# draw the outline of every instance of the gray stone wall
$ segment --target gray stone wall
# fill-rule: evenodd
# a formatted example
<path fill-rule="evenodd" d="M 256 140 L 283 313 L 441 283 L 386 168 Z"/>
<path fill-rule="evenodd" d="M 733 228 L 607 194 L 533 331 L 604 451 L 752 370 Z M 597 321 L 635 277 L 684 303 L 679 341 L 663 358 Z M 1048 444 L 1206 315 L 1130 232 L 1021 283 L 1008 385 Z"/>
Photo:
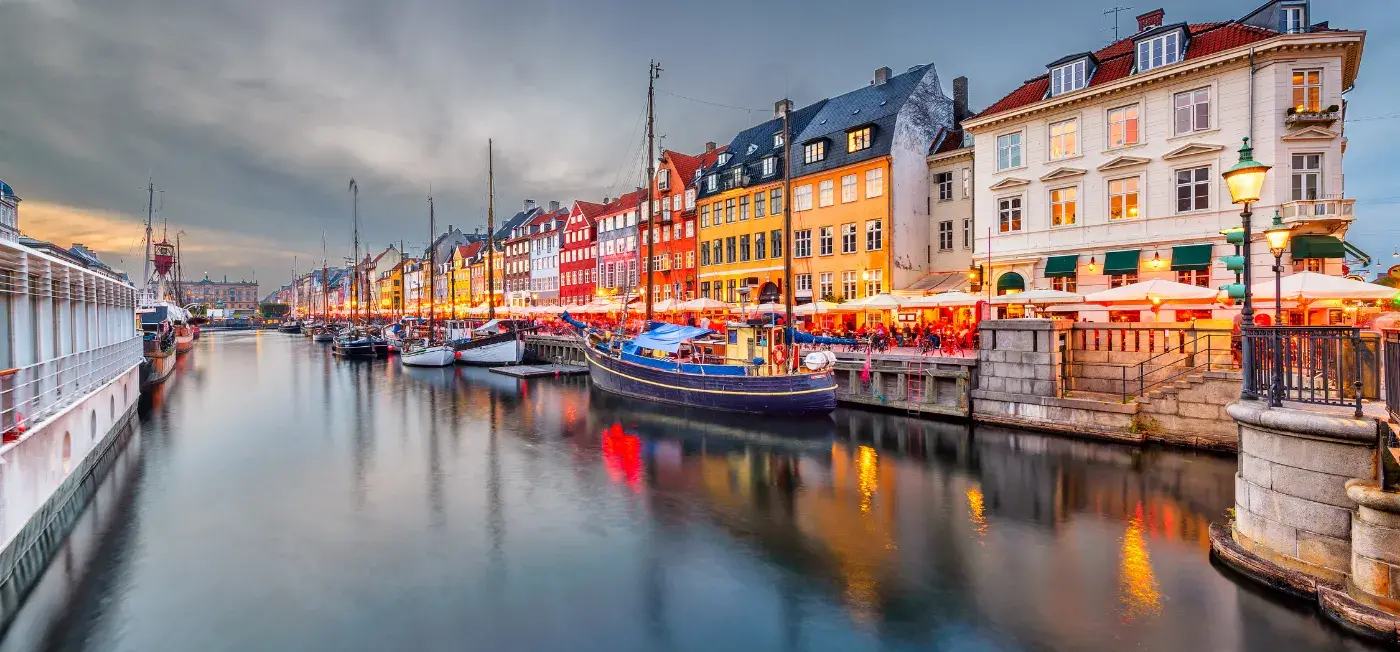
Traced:
<path fill-rule="evenodd" d="M 1346 495 L 1358 504 L 1357 511 L 1351 515 L 1351 586 L 1360 591 L 1365 602 L 1392 613 L 1400 613 L 1400 493 L 1383 492 L 1373 481 L 1356 479 L 1346 483 Z"/>

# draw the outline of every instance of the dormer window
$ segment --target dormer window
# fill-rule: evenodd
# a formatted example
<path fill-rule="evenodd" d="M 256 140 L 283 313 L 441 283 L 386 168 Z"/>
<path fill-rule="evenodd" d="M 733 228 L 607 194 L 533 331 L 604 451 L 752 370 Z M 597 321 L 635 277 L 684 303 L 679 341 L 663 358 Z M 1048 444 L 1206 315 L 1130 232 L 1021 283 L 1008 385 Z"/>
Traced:
<path fill-rule="evenodd" d="M 819 140 L 804 145 L 804 164 L 811 164 L 819 162 L 825 159 L 826 155 L 825 150 L 825 140 Z"/>
<path fill-rule="evenodd" d="M 717 190 L 717 177 L 715 174 L 711 174 L 706 177 L 706 187 L 708 192 L 713 192 Z"/>
<path fill-rule="evenodd" d="M 1139 41 L 1137 45 L 1137 73 L 1145 72 L 1160 67 L 1176 63 L 1181 60 L 1183 47 L 1181 29 L 1174 29 L 1163 34 Z"/>
<path fill-rule="evenodd" d="M 747 155 L 751 155 L 758 150 L 758 145 L 755 143 L 751 143 L 747 149 Z"/>
<path fill-rule="evenodd" d="M 725 152 L 720 154 L 718 158 L 718 165 L 721 166 L 726 165 L 729 161 L 731 157 L 729 153 Z"/>
<path fill-rule="evenodd" d="M 769 156 L 762 159 L 762 175 L 766 177 L 773 176 L 776 172 L 776 164 L 777 156 Z"/>
<path fill-rule="evenodd" d="M 1065 93 L 1083 89 L 1087 84 L 1088 63 L 1087 59 L 1080 59 L 1068 64 L 1053 68 L 1051 73 L 1050 96 L 1057 96 Z"/>
<path fill-rule="evenodd" d="M 657 189 L 663 192 L 668 191 L 669 181 L 669 173 L 665 170 L 658 171 L 657 180 Z"/>
<path fill-rule="evenodd" d="M 1284 6 L 1281 10 L 1281 21 L 1280 32 L 1288 34 L 1303 33 L 1306 29 L 1305 5 L 1299 4 L 1295 5 Z"/>
<path fill-rule="evenodd" d="M 778 133 L 773 136 L 773 145 L 774 149 L 783 147 L 783 137 L 782 133 Z"/>
<path fill-rule="evenodd" d="M 867 149 L 871 146 L 872 140 L 872 128 L 867 126 L 848 132 L 848 152 L 855 152 Z"/>

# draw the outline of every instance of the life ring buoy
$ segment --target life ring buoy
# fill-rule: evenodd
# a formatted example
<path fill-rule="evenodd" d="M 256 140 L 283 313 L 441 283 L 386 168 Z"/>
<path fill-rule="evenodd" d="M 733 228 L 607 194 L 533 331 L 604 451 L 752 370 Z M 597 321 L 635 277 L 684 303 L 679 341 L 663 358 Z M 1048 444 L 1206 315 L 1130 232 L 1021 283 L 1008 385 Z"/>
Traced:
<path fill-rule="evenodd" d="M 785 347 L 781 345 L 773 346 L 772 355 L 772 361 L 775 366 L 782 366 L 785 362 Z"/>

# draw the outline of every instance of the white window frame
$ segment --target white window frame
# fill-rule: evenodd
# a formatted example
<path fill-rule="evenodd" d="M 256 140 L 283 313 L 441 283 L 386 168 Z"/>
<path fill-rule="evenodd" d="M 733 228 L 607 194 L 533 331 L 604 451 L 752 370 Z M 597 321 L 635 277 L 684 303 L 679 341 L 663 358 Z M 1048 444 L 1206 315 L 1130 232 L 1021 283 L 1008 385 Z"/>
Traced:
<path fill-rule="evenodd" d="M 1301 4 L 1294 5 L 1285 5 L 1280 8 L 1280 31 L 1285 34 L 1302 33 L 1307 27 L 1305 5 Z"/>
<path fill-rule="evenodd" d="M 998 172 L 1018 169 L 1025 166 L 1025 132 L 1021 130 L 998 135 L 996 139 L 996 152 L 995 165 Z M 1003 165 L 1003 152 L 1006 152 L 1005 165 Z M 1014 136 L 1015 142 L 1009 142 Z M 1015 160 L 1011 158 L 1014 152 Z"/>
<path fill-rule="evenodd" d="M 1324 198 L 1324 168 L 1325 164 L 1324 155 L 1319 152 L 1297 152 L 1290 155 L 1290 196 L 1292 201 L 1315 200 Z M 1311 180 L 1312 196 L 1308 196 L 1308 180 Z M 1308 166 L 1310 158 L 1315 160 L 1316 166 Z M 1302 167 L 1298 166 L 1301 159 Z"/>
<path fill-rule="evenodd" d="M 856 222 L 850 222 L 841 224 L 841 254 L 853 254 L 858 252 L 859 242 L 858 228 Z"/>
<path fill-rule="evenodd" d="M 1025 198 L 1023 194 L 1001 196 L 996 198 L 996 213 L 997 217 L 996 232 L 1001 234 L 1022 232 L 1026 229 Z M 1017 213 L 1015 220 L 1019 222 L 1018 228 L 1010 228 L 1013 222 L 1010 214 L 1013 210 Z M 1011 202 L 1016 204 L 1010 207 Z M 1002 223 L 1006 224 L 1005 229 Z"/>
<path fill-rule="evenodd" d="M 1215 121 L 1213 116 L 1215 91 L 1211 85 L 1172 93 L 1171 100 L 1172 114 L 1171 121 L 1174 135 L 1179 136 L 1201 132 L 1210 131 Z M 1186 111 L 1190 121 L 1189 125 L 1184 131 L 1181 127 L 1181 114 Z M 1199 108 L 1202 103 L 1199 99 L 1201 93 L 1204 93 L 1204 99 L 1205 110 L 1203 115 Z M 1183 97 L 1189 102 L 1183 106 L 1178 103 Z M 1201 124 L 1203 118 L 1205 124 Z"/>
<path fill-rule="evenodd" d="M 835 201 L 834 196 L 834 179 L 826 179 L 818 181 L 818 207 L 828 207 L 834 205 Z"/>
<path fill-rule="evenodd" d="M 1051 97 L 1056 96 L 1069 92 L 1080 90 L 1087 86 L 1087 59 L 1078 60 L 1052 69 L 1051 74 Z"/>
<path fill-rule="evenodd" d="M 842 175 L 841 182 L 841 189 L 842 193 L 841 198 L 841 203 L 850 203 L 858 200 L 857 177 L 855 174 Z"/>
<path fill-rule="evenodd" d="M 1109 222 L 1117 222 L 1137 220 L 1142 218 L 1143 203 L 1142 198 L 1142 182 L 1140 176 L 1134 175 L 1133 176 L 1113 178 L 1106 181 L 1107 195 L 1107 216 Z M 1113 206 L 1115 197 L 1121 197 L 1123 202 L 1123 214 L 1118 218 L 1113 217 Z M 1128 215 L 1126 198 L 1133 195 L 1138 215 Z M 1121 192 L 1115 192 L 1115 184 L 1130 182 L 1135 182 L 1130 193 L 1126 187 L 1121 188 Z"/>
<path fill-rule="evenodd" d="M 1106 127 L 1105 136 L 1107 149 L 1115 149 L 1135 146 L 1142 143 L 1142 103 L 1133 103 L 1110 108 L 1106 112 Z M 1122 142 L 1114 143 L 1114 125 L 1120 125 L 1121 137 Z M 1130 122 L 1133 126 L 1133 140 L 1128 140 L 1128 131 L 1127 126 Z M 1118 111 L 1123 113 L 1120 120 L 1115 121 L 1115 115 Z M 1133 115 L 1129 118 L 1127 111 L 1133 111 Z"/>
<path fill-rule="evenodd" d="M 961 172 L 962 198 L 968 200 L 971 196 L 971 167 L 962 167 Z"/>
<path fill-rule="evenodd" d="M 1049 207 L 1048 215 L 1051 228 L 1072 227 L 1078 225 L 1078 220 L 1080 200 L 1079 185 L 1073 185 L 1049 189 L 1047 198 Z M 1061 224 L 1054 224 L 1054 213 L 1057 205 L 1063 209 L 1068 206 L 1073 211 L 1073 215 L 1069 217 L 1067 222 L 1062 216 Z"/>
<path fill-rule="evenodd" d="M 1292 106 L 1297 112 L 1319 112 L 1323 110 L 1324 69 L 1319 68 L 1302 68 L 1293 70 L 1290 79 L 1291 83 L 1290 87 Z M 1312 103 L 1309 97 L 1309 90 L 1316 92 L 1316 103 Z M 1301 89 L 1303 96 L 1303 103 L 1299 104 L 1296 97 Z M 1309 76 L 1315 76 L 1315 81 L 1310 81 Z M 1301 83 L 1298 78 L 1301 74 Z"/>
<path fill-rule="evenodd" d="M 1209 165 L 1195 165 L 1176 168 L 1172 171 L 1173 188 L 1172 201 L 1176 214 L 1191 214 L 1209 211 L 1214 204 L 1214 180 L 1213 167 Z M 1195 172 L 1205 168 L 1204 182 L 1207 187 L 1206 199 L 1207 205 L 1203 207 L 1193 205 L 1191 209 L 1181 211 L 1180 204 L 1180 188 L 1184 185 L 1194 188 L 1202 183 L 1193 177 L 1187 184 L 1182 184 L 1179 175 L 1183 172 Z M 1191 195 L 1193 199 L 1196 195 L 1193 189 Z"/>
<path fill-rule="evenodd" d="M 1050 123 L 1047 127 L 1047 153 L 1051 161 L 1073 158 L 1080 155 L 1079 140 L 1078 118 L 1074 117 Z M 1057 146 L 1061 152 L 1056 153 Z M 1055 133 L 1058 128 L 1060 133 Z"/>
<path fill-rule="evenodd" d="M 883 221 L 879 219 L 866 220 L 866 244 L 865 251 L 880 251 L 884 249 L 884 236 Z M 872 238 L 874 241 L 872 247 Z"/>
<path fill-rule="evenodd" d="M 823 299 L 829 295 L 834 296 L 834 272 L 820 272 L 818 277 L 819 287 L 818 293 L 815 299 Z"/>
<path fill-rule="evenodd" d="M 954 224 L 952 220 L 946 220 L 938 222 L 938 251 L 943 252 L 952 251 L 953 247 L 953 228 Z"/>
<path fill-rule="evenodd" d="M 1182 35 L 1181 30 L 1177 29 L 1154 37 L 1137 42 L 1135 50 L 1137 71 L 1140 73 L 1180 62 L 1183 58 Z"/>
<path fill-rule="evenodd" d="M 883 168 L 874 168 L 866 171 L 865 178 L 866 185 L 865 192 L 865 198 L 869 199 L 882 196 L 884 188 Z"/>
<path fill-rule="evenodd" d="M 793 193 L 793 197 L 794 201 L 793 206 L 793 211 L 808 211 L 812 210 L 812 188 L 810 184 L 804 184 L 794 188 Z"/>
<path fill-rule="evenodd" d="M 776 172 L 776 156 L 769 156 L 762 159 L 762 175 L 765 177 L 773 176 Z"/>
<path fill-rule="evenodd" d="M 851 300 L 857 298 L 859 290 L 857 273 L 852 270 L 843 270 L 841 273 L 842 292 L 840 298 L 844 300 Z"/>
<path fill-rule="evenodd" d="M 820 226 L 818 229 L 818 256 L 830 256 L 835 254 L 835 227 L 831 226 Z"/>
<path fill-rule="evenodd" d="M 965 218 L 962 220 L 963 226 L 963 249 L 971 249 L 973 240 L 972 228 L 973 222 L 972 218 Z"/>
<path fill-rule="evenodd" d="M 949 170 L 935 173 L 934 183 L 937 193 L 937 201 L 942 202 L 950 201 L 954 199 L 953 192 L 953 172 Z"/>
<path fill-rule="evenodd" d="M 793 230 L 793 258 L 811 258 L 811 229 Z"/>
<path fill-rule="evenodd" d="M 807 144 L 803 146 L 804 164 L 812 164 L 821 162 L 826 159 L 825 140 L 818 140 Z"/>

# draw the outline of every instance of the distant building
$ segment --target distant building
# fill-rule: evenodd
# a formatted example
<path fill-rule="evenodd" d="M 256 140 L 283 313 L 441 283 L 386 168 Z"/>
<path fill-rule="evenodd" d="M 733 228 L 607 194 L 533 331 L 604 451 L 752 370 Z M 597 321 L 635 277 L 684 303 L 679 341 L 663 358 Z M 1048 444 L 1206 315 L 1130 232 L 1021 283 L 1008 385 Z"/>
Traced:
<path fill-rule="evenodd" d="M 203 279 L 196 281 L 183 281 L 181 285 L 185 302 L 193 304 L 204 304 L 210 307 L 235 310 L 257 310 L 259 301 L 257 281 L 229 281 L 226 275 L 222 281 L 213 281 L 206 275 Z"/>

